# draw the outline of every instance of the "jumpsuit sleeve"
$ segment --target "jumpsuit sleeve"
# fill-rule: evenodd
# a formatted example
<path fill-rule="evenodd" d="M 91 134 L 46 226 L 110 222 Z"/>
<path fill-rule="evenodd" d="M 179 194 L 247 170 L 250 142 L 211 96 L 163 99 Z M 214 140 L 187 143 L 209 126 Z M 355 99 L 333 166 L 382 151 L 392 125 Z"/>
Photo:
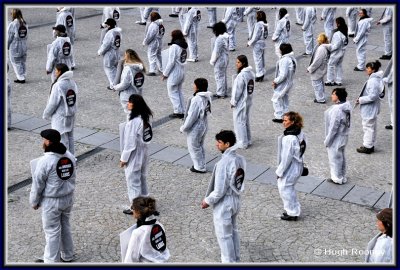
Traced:
<path fill-rule="evenodd" d="M 274 41 L 275 42 L 279 37 L 280 36 L 284 26 L 281 22 L 282 21 L 278 21 L 277 25 L 272 37 L 272 41 Z"/>
<path fill-rule="evenodd" d="M 132 83 L 132 74 L 129 67 L 124 67 L 123 71 L 121 75 L 121 82 L 118 84 L 114 86 L 114 90 L 119 91 L 123 91 L 129 88 L 129 87 Z"/>
<path fill-rule="evenodd" d="M 305 18 L 303 23 L 302 30 L 304 31 L 308 28 L 311 23 L 311 15 L 312 15 L 309 8 L 306 8 L 305 13 Z"/>
<path fill-rule="evenodd" d="M 333 140 L 335 137 L 338 131 L 340 124 L 340 115 L 338 111 L 335 111 L 333 115 L 330 116 L 330 121 L 326 136 L 324 143 L 325 146 L 328 147 L 332 144 Z"/>
<path fill-rule="evenodd" d="M 217 166 L 215 174 L 215 183 L 214 190 L 205 198 L 205 202 L 209 205 L 213 205 L 217 203 L 223 197 L 224 197 L 227 191 L 228 187 L 226 179 L 228 176 L 228 174 L 226 166 Z"/>
<path fill-rule="evenodd" d="M 62 103 L 62 97 L 59 91 L 58 83 L 57 83 L 53 85 L 47 104 L 45 109 L 43 113 L 43 119 L 50 120 L 52 116 L 57 109 L 60 103 L 61 101 Z"/>
<path fill-rule="evenodd" d="M 48 172 L 46 167 L 46 163 L 43 162 L 43 160 L 39 160 L 36 169 L 33 175 L 32 176 L 32 184 L 30 194 L 30 205 L 33 206 L 40 205 L 43 190 L 45 189 L 47 178 L 48 180 Z"/>
<path fill-rule="evenodd" d="M 293 158 L 294 152 L 294 143 L 297 143 L 296 140 L 287 138 L 289 137 L 287 136 L 292 136 L 294 135 L 290 135 L 286 136 L 282 139 L 282 147 L 281 151 L 280 156 L 281 157 L 280 162 L 276 170 L 276 175 L 279 177 L 283 177 L 283 176 L 291 164 Z"/>
<path fill-rule="evenodd" d="M 172 70 L 175 64 L 176 54 L 177 54 L 177 50 L 174 45 L 172 45 L 169 50 L 169 54 L 168 61 L 167 65 L 163 73 L 164 76 L 167 77 L 168 77 Z"/>
<path fill-rule="evenodd" d="M 15 30 L 14 28 L 14 24 L 12 23 L 10 23 L 8 27 L 8 37 L 7 48 L 9 51 L 11 43 L 13 42 L 15 33 L 14 30 Z"/>
<path fill-rule="evenodd" d="M 112 38 L 114 36 L 110 35 L 107 35 L 108 32 L 107 32 L 104 38 L 101 46 L 100 47 L 98 51 L 98 55 L 103 55 L 111 48 Z M 110 29 L 109 31 L 111 31 Z"/>
<path fill-rule="evenodd" d="M 331 43 L 329 47 L 330 52 L 332 52 L 338 50 L 341 46 L 341 40 L 339 36 L 334 34 L 332 37 Z"/>
<path fill-rule="evenodd" d="M 387 13 L 386 11 L 384 16 L 379 22 L 383 24 L 388 22 L 392 20 L 392 13 L 390 9 Z"/>
<path fill-rule="evenodd" d="M 260 31 L 261 29 L 258 23 L 257 23 L 254 25 L 254 29 L 253 34 L 251 38 L 248 42 L 249 47 L 250 46 L 254 46 L 252 45 L 257 41 L 261 39 L 261 35 L 262 31 Z"/>
<path fill-rule="evenodd" d="M 359 97 L 359 103 L 362 104 L 370 103 L 375 101 L 380 98 L 379 97 L 380 92 L 378 91 L 379 87 L 379 85 L 377 82 L 369 80 L 366 86 L 364 93 L 367 95 Z"/>
<path fill-rule="evenodd" d="M 183 132 L 188 132 L 192 127 L 198 120 L 200 116 L 200 109 L 198 103 L 192 101 L 188 110 L 188 114 L 186 118 L 184 123 L 180 129 Z"/>
<path fill-rule="evenodd" d="M 289 66 L 286 62 L 285 60 L 280 60 L 278 64 L 279 68 L 279 73 L 277 77 L 273 80 L 274 83 L 279 84 L 283 82 L 287 77 L 289 70 Z"/>
<path fill-rule="evenodd" d="M 50 72 L 53 71 L 57 57 L 59 49 L 57 45 L 57 43 L 53 42 L 49 51 L 46 66 L 46 71 Z"/>
<path fill-rule="evenodd" d="M 192 25 L 193 21 L 193 17 L 191 12 L 189 12 L 186 17 L 185 20 L 184 26 L 183 27 L 182 32 L 184 36 L 187 36 Z"/>
<path fill-rule="evenodd" d="M 232 106 L 236 106 L 242 95 L 245 87 L 245 85 L 244 81 L 241 76 L 238 75 L 235 80 L 232 89 L 232 95 L 231 100 L 230 102 Z"/>
<path fill-rule="evenodd" d="M 155 38 L 158 31 L 158 30 L 156 26 L 158 26 L 153 22 L 150 24 L 145 37 L 143 41 L 143 45 L 149 45 L 154 39 Z"/>
<path fill-rule="evenodd" d="M 322 45 L 320 45 L 317 49 L 316 54 L 313 61 L 307 69 L 310 73 L 314 73 L 322 64 L 325 58 L 324 53 L 326 53 L 326 48 L 322 47 Z"/>
<path fill-rule="evenodd" d="M 128 162 L 130 156 L 132 152 L 136 149 L 137 145 L 137 136 L 139 128 L 139 124 L 135 122 L 134 118 L 126 124 L 124 131 L 124 145 L 123 150 L 121 154 L 121 159 L 119 159 L 123 162 Z"/>
<path fill-rule="evenodd" d="M 139 262 L 140 262 L 142 241 L 143 241 L 142 236 L 143 234 L 138 234 L 139 231 L 137 231 L 138 229 L 133 230 L 133 231 L 131 236 L 129 242 L 125 258 L 124 259 L 124 263 Z"/>
<path fill-rule="evenodd" d="M 367 24 L 369 23 L 365 23 L 365 22 L 363 23 L 356 28 L 357 30 L 356 37 L 352 40 L 356 43 L 358 43 L 359 40 L 363 38 L 367 30 Z"/>
<path fill-rule="evenodd" d="M 219 53 L 219 49 L 221 40 L 217 37 L 217 40 L 216 38 L 213 50 L 211 57 L 210 62 L 211 65 L 215 65 L 216 62 L 220 55 Z"/>
<path fill-rule="evenodd" d="M 224 19 L 223 17 L 222 22 L 224 22 L 226 24 L 229 20 L 230 22 L 234 9 L 232 8 L 227 8 L 226 13 L 225 11 Z"/>
<path fill-rule="evenodd" d="M 329 8 L 323 8 L 321 16 L 322 19 L 325 19 L 329 10 Z"/>

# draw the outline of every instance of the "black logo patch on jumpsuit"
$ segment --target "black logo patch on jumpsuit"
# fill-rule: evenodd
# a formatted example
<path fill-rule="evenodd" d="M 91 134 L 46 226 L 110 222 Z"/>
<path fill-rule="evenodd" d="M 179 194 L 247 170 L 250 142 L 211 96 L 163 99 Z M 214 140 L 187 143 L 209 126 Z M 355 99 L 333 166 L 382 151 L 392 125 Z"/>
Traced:
<path fill-rule="evenodd" d="M 73 26 L 73 19 L 71 15 L 68 15 L 66 18 L 66 26 L 69 28 Z"/>
<path fill-rule="evenodd" d="M 25 25 L 20 25 L 19 29 L 18 30 L 18 34 L 19 38 L 25 38 L 27 34 L 27 29 Z"/>
<path fill-rule="evenodd" d="M 286 24 L 286 29 L 289 33 L 290 29 L 290 21 L 287 21 Z"/>
<path fill-rule="evenodd" d="M 196 18 L 198 23 L 201 19 L 201 13 L 199 9 L 196 14 L 195 20 L 196 20 Z"/>
<path fill-rule="evenodd" d="M 266 26 L 262 27 L 264 28 L 263 38 L 266 39 L 267 39 L 268 35 L 268 27 Z"/>
<path fill-rule="evenodd" d="M 240 191 L 242 187 L 245 176 L 245 173 L 243 169 L 242 168 L 238 168 L 235 174 L 234 185 L 237 190 Z"/>
<path fill-rule="evenodd" d="M 182 51 L 180 57 L 180 61 L 181 63 L 185 63 L 187 58 L 187 51 L 186 49 L 182 49 Z"/>
<path fill-rule="evenodd" d="M 114 40 L 114 44 L 118 49 L 120 47 L 121 39 L 120 35 L 116 35 Z"/>
<path fill-rule="evenodd" d="M 150 241 L 151 245 L 153 248 L 154 249 L 161 252 L 165 250 L 166 248 L 166 236 L 164 231 L 160 225 L 158 224 L 154 224 L 151 230 L 150 237 Z"/>
<path fill-rule="evenodd" d="M 159 35 L 164 36 L 165 32 L 165 28 L 162 24 L 160 25 L 159 26 L 159 32 L 158 30 Z"/>
<path fill-rule="evenodd" d="M 74 171 L 74 166 L 72 162 L 69 158 L 65 157 L 61 157 L 57 163 L 56 170 L 58 177 L 63 180 L 68 180 L 72 175 Z"/>
<path fill-rule="evenodd" d="M 64 43 L 62 47 L 62 52 L 64 56 L 69 56 L 71 52 L 71 44 L 68 42 L 64 42 Z"/>
<path fill-rule="evenodd" d="M 151 125 L 149 123 L 143 122 L 143 140 L 144 142 L 148 142 L 152 140 L 153 133 L 152 130 Z"/>
<path fill-rule="evenodd" d="M 134 86 L 139 87 L 141 87 L 144 83 L 144 74 L 140 72 L 138 72 L 134 77 L 133 84 L 134 82 Z"/>
<path fill-rule="evenodd" d="M 345 123 L 348 128 L 350 128 L 351 118 L 351 116 L 349 112 L 347 112 L 346 115 L 346 122 Z"/>
<path fill-rule="evenodd" d="M 251 79 L 250 79 L 247 85 L 247 92 L 250 96 L 253 92 L 254 90 L 254 81 Z"/>
<path fill-rule="evenodd" d="M 119 20 L 120 16 L 120 13 L 115 9 L 114 8 L 113 15 L 113 19 L 115 20 Z"/>
<path fill-rule="evenodd" d="M 76 95 L 74 90 L 70 89 L 68 91 L 67 89 L 66 96 L 66 102 L 68 107 L 71 107 L 75 105 L 76 99 Z"/>

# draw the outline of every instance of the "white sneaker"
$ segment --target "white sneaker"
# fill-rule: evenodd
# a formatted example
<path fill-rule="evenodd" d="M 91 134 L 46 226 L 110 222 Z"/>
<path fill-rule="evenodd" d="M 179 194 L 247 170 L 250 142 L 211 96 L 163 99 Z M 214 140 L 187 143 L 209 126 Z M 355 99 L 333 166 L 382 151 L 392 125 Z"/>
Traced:
<path fill-rule="evenodd" d="M 197 57 L 196 59 L 187 58 L 189 59 L 186 59 L 186 61 L 191 62 L 198 62 L 198 61 Z"/>

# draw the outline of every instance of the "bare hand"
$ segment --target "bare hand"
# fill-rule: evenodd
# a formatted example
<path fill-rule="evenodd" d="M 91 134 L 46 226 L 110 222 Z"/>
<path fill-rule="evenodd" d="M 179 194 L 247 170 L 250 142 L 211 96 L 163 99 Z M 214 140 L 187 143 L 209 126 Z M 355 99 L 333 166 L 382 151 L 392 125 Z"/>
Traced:
<path fill-rule="evenodd" d="M 208 208 L 209 206 L 205 201 L 205 200 L 204 198 L 201 204 L 201 208 L 204 209 Z"/>
<path fill-rule="evenodd" d="M 124 168 L 122 167 L 126 166 L 127 162 L 120 161 L 120 168 Z"/>
<path fill-rule="evenodd" d="M 51 71 L 46 71 L 47 76 L 49 74 L 51 74 Z"/>
<path fill-rule="evenodd" d="M 272 82 L 272 87 L 275 89 L 277 85 L 275 82 Z"/>
<path fill-rule="evenodd" d="M 162 82 L 163 81 L 169 77 L 162 75 L 161 78 Z"/>
<path fill-rule="evenodd" d="M 32 209 L 37 210 L 39 207 L 39 205 L 36 205 L 32 207 L 34 208 Z"/>

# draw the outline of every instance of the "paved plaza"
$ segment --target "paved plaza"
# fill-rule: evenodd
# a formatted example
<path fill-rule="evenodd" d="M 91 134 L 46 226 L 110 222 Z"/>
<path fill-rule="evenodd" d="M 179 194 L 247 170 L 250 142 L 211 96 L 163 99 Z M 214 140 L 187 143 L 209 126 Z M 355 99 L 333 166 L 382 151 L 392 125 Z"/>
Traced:
<path fill-rule="evenodd" d="M 239 221 L 242 262 L 254 264 L 342 263 L 361 264 L 368 241 L 377 233 L 375 212 L 386 207 L 393 182 L 393 159 L 394 131 L 384 129 L 390 120 L 387 98 L 381 101 L 381 111 L 378 117 L 378 131 L 375 153 L 368 155 L 357 153 L 356 148 L 361 146 L 363 134 L 359 107 L 353 111 L 349 140 L 346 150 L 349 183 L 340 186 L 324 181 L 329 175 L 327 151 L 324 146 L 324 112 L 333 103 L 315 104 L 310 76 L 305 72 L 311 58 L 301 56 L 305 50 L 301 27 L 295 24 L 294 6 L 288 6 L 292 27 L 291 43 L 298 63 L 294 86 L 290 94 L 290 109 L 304 116 L 304 131 L 308 140 L 305 159 L 310 171 L 310 176 L 301 177 L 296 187 L 303 214 L 296 223 L 279 220 L 283 207 L 276 184 L 277 138 L 284 130 L 281 124 L 273 123 L 272 86 L 277 58 L 271 38 L 274 26 L 275 10 L 270 6 L 263 6 L 269 25 L 269 35 L 266 46 L 265 59 L 267 72 L 262 83 L 256 82 L 251 113 L 252 147 L 237 151 L 247 159 L 248 167 Z M 106 89 L 108 81 L 103 70 L 102 57 L 98 56 L 102 6 L 83 6 L 76 8 L 76 40 L 74 45 L 76 66 L 74 77 L 79 89 L 77 118 L 74 136 L 78 164 L 74 206 L 71 221 L 78 264 L 101 263 L 115 264 L 121 262 L 119 234 L 135 222 L 133 218 L 121 212 L 129 205 L 124 170 L 119 168 L 119 142 L 118 125 L 126 119 L 117 93 Z M 192 164 L 188 154 L 185 135 L 179 132 L 181 120 L 167 118 L 173 109 L 167 94 L 166 82 L 157 77 L 145 76 L 143 96 L 154 113 L 148 180 L 150 195 L 157 199 L 161 222 L 165 226 L 171 263 L 192 264 L 220 263 L 220 251 L 214 232 L 211 209 L 202 210 L 200 204 L 205 195 L 213 166 L 221 157 L 215 146 L 215 134 L 222 129 L 233 129 L 232 113 L 228 99 L 213 100 L 208 132 L 205 143 L 208 174 L 194 174 L 188 170 Z M 12 84 L 12 130 L 7 132 L 7 161 L 6 230 L 5 261 L 9 264 L 33 264 L 36 256 L 42 256 L 45 242 L 40 213 L 29 206 L 29 196 L 31 179 L 29 161 L 43 154 L 40 131 L 50 127 L 50 122 L 42 119 L 51 85 L 50 75 L 46 75 L 46 45 L 52 42 L 52 27 L 55 21 L 56 11 L 55 7 L 20 7 L 29 26 L 28 41 L 27 77 L 25 84 Z M 209 81 L 209 90 L 215 93 L 215 82 L 213 68 L 210 64 L 212 31 L 206 27 L 208 23 L 207 10 L 201 7 L 202 19 L 199 26 L 199 62 L 186 64 L 186 75 L 183 88 L 185 100 L 192 95 L 194 78 L 203 77 Z M 117 25 L 122 28 L 121 53 L 130 48 L 136 50 L 148 68 L 147 48 L 142 46 L 145 27 L 134 23 L 139 19 L 139 7 L 121 7 L 121 19 Z M 368 77 L 366 73 L 353 71 L 357 63 L 354 44 L 350 41 L 344 61 L 344 86 L 349 94 L 348 99 L 353 103 Z M 246 18 L 237 27 L 237 47 L 235 52 L 229 52 L 228 78 L 235 74 L 235 58 L 242 53 L 248 57 L 250 65 L 254 67 L 252 49 L 247 46 L 247 27 Z M 368 40 L 367 51 L 367 62 L 376 61 L 383 53 L 383 28 L 374 23 Z M 162 46 L 167 49 L 171 31 L 180 28 L 178 18 L 170 18 L 171 6 L 162 6 L 160 12 L 166 31 Z M 317 7 L 318 19 L 314 36 L 323 31 L 323 21 L 319 20 L 323 7 Z M 374 6 L 372 16 L 376 21 L 382 14 L 384 6 Z M 345 6 L 339 6 L 335 15 L 345 17 Z M 217 19 L 222 20 L 224 8 L 218 7 Z M 324 87 L 328 101 L 333 87 Z M 8 75 L 12 83 L 16 79 L 11 67 Z M 388 60 L 381 60 L 383 71 L 388 64 Z"/>

